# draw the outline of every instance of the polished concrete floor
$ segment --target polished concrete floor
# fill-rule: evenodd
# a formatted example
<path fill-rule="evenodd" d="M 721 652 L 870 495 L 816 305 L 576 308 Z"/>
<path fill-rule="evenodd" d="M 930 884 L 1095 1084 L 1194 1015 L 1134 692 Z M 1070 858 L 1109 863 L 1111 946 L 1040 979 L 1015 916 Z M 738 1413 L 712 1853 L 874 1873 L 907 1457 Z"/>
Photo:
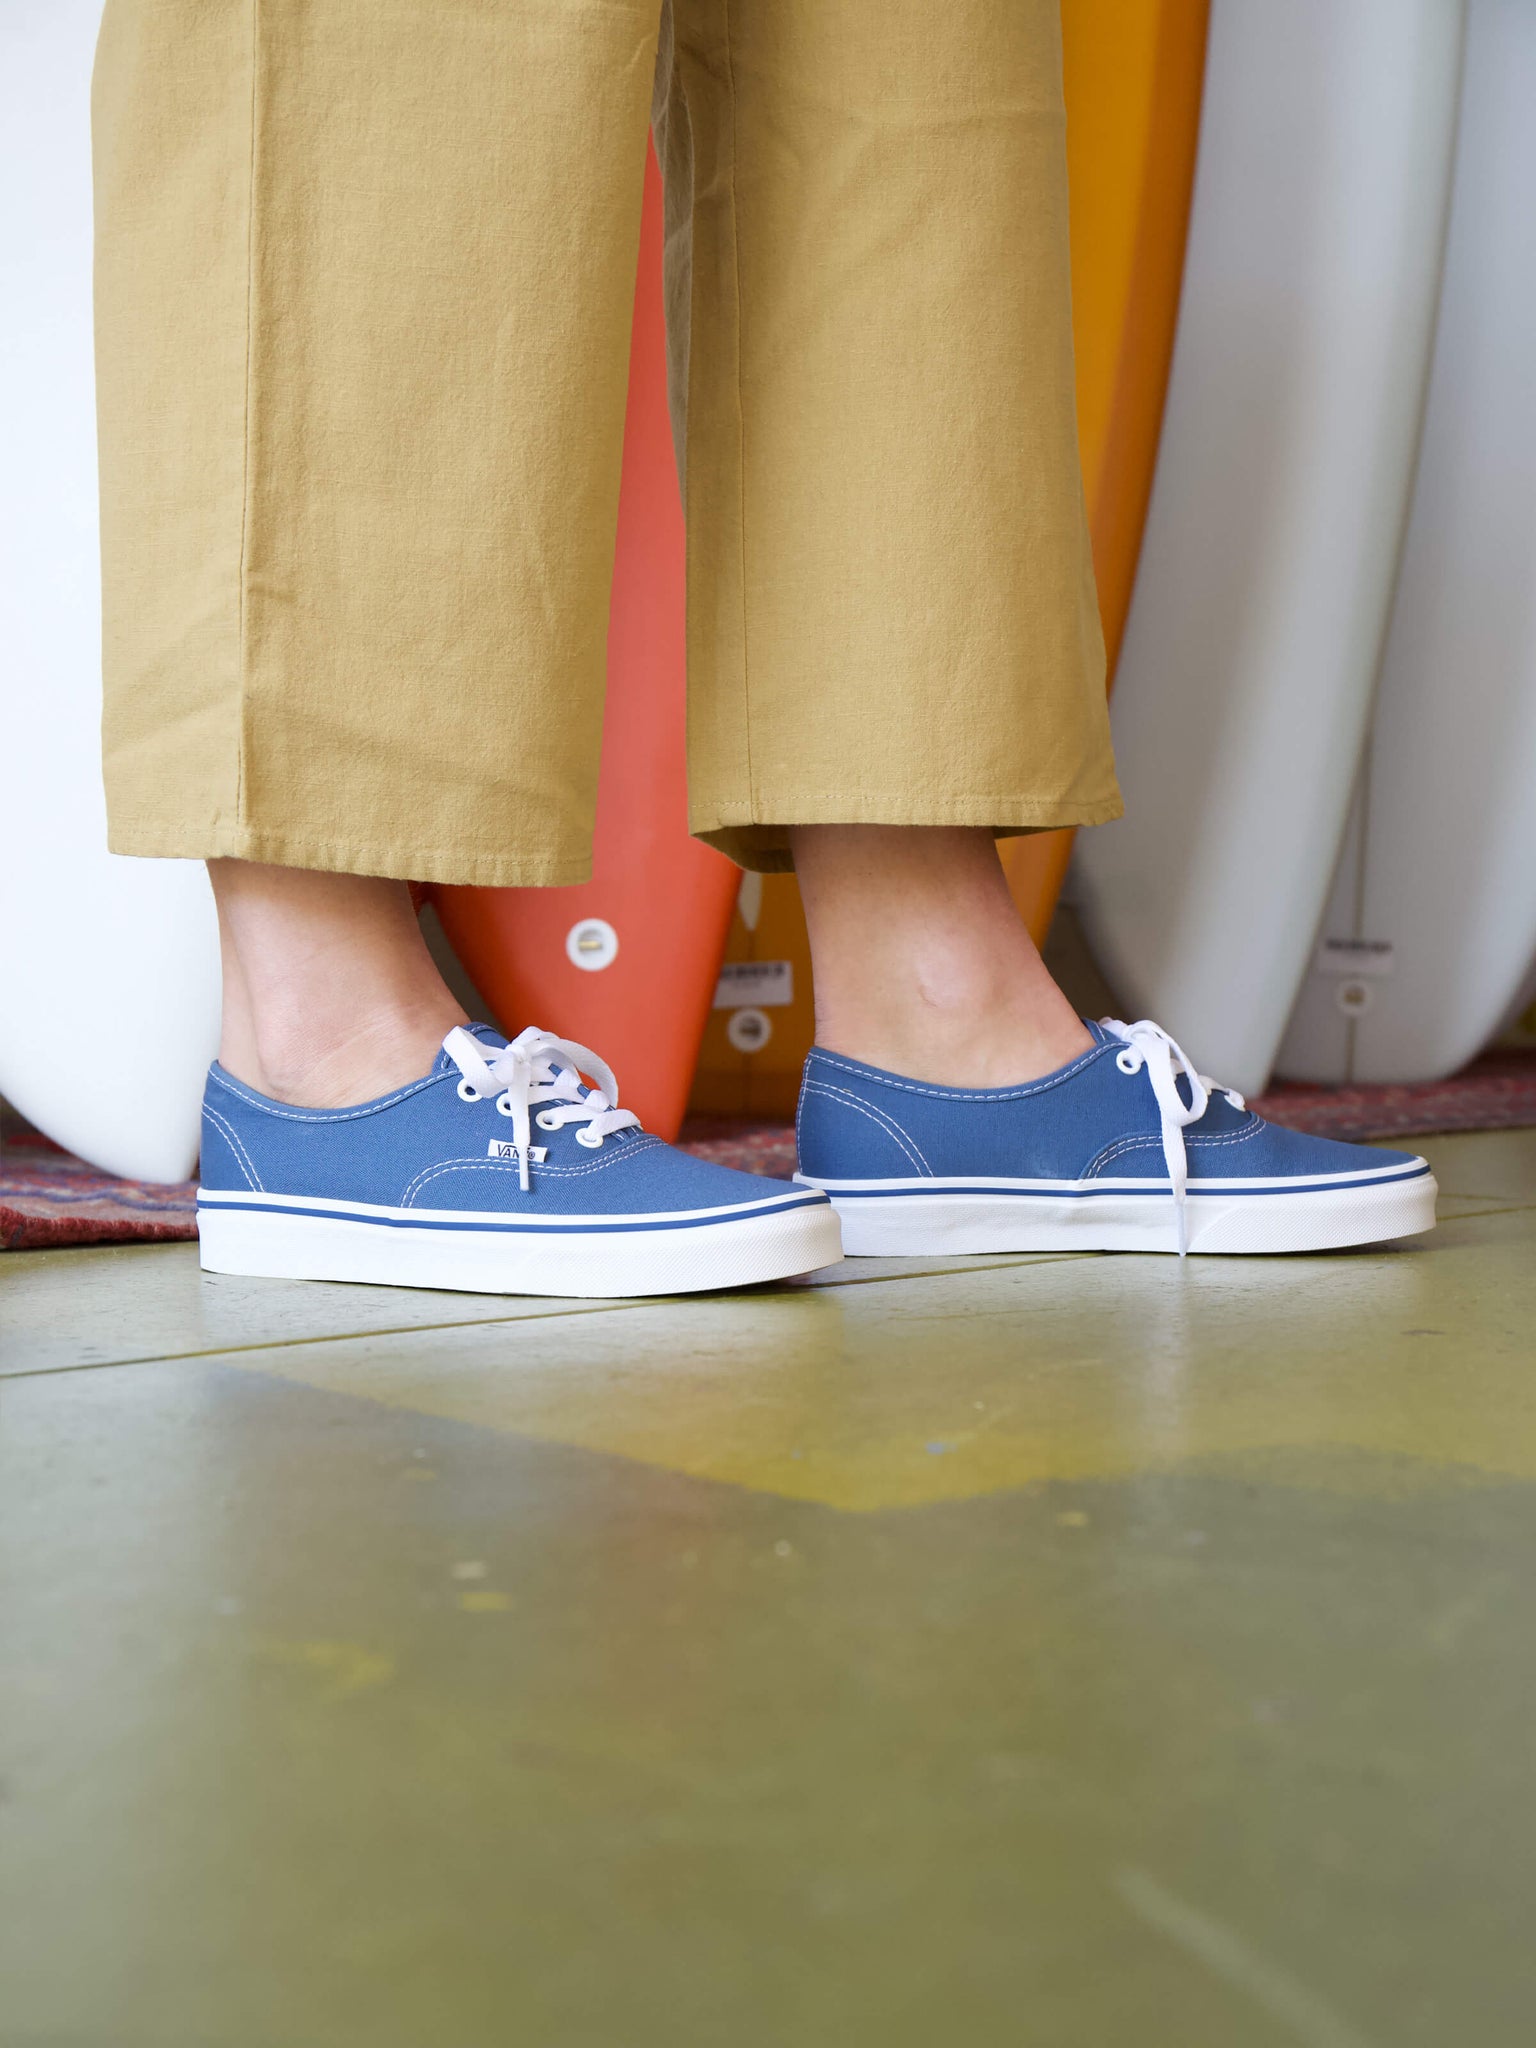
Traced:
<path fill-rule="evenodd" d="M 1536 2038 L 1536 1133 L 1430 1140 L 1448 1219 L 1422 1246 L 1263 1262 L 1070 1257 L 847 1264 L 813 1284 L 724 1298 L 590 1305 L 204 1278 L 184 1246 L 10 1255 L 0 1261 L 0 1568 L 5 1606 L 0 1706 L 0 2044 L 8 2048 L 948 2048 L 1502 2047 Z"/>

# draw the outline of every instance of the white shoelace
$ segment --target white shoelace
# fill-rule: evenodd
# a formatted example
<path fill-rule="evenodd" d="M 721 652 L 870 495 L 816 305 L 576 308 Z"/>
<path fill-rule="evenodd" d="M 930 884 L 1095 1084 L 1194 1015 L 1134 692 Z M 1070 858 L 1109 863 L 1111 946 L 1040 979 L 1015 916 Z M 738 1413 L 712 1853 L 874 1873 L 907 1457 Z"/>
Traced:
<path fill-rule="evenodd" d="M 1174 1039 L 1156 1023 L 1145 1019 L 1129 1024 L 1107 1017 L 1099 1020 L 1101 1027 L 1123 1044 L 1115 1063 L 1127 1075 L 1147 1070 L 1160 1113 L 1162 1146 L 1173 1192 L 1179 1257 L 1187 1254 L 1186 1193 L 1188 1174 L 1184 1129 L 1204 1116 L 1212 1092 L 1221 1093 L 1237 1109 L 1246 1107 L 1243 1095 L 1200 1074 Z M 1179 1071 L 1189 1075 L 1191 1099 L 1186 1107 L 1175 1082 Z"/>
<path fill-rule="evenodd" d="M 464 1101 L 495 1100 L 498 1111 L 511 1119 L 521 1189 L 530 1189 L 529 1163 L 544 1163 L 548 1148 L 532 1145 L 533 1104 L 545 1104 L 535 1118 L 541 1129 L 552 1130 L 577 1123 L 576 1141 L 595 1150 L 609 1134 L 641 1125 L 636 1113 L 617 1107 L 618 1085 L 610 1067 L 586 1047 L 531 1026 L 503 1048 L 489 1048 L 462 1027 L 454 1027 L 443 1040 L 443 1049 L 460 1073 L 459 1094 Z M 580 1074 L 591 1075 L 601 1086 L 584 1091 Z"/>

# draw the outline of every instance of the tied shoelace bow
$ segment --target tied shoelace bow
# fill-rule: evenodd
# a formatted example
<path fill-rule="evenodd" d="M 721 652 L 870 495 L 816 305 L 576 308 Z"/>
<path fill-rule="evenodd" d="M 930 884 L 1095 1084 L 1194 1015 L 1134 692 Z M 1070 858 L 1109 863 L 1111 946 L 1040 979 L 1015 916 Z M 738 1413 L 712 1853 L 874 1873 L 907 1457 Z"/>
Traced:
<path fill-rule="evenodd" d="M 1129 1024 L 1113 1018 L 1101 1018 L 1099 1025 L 1122 1045 L 1115 1062 L 1122 1072 L 1132 1075 L 1146 1069 L 1160 1113 L 1162 1145 L 1174 1199 L 1178 1254 L 1187 1255 L 1186 1195 L 1188 1171 L 1184 1129 L 1203 1118 L 1213 1092 L 1222 1093 L 1234 1108 L 1246 1107 L 1243 1095 L 1200 1074 L 1174 1039 L 1156 1023 L 1145 1019 Z M 1186 1106 L 1178 1089 L 1176 1076 L 1181 1072 L 1188 1076 L 1191 1100 Z"/>
<path fill-rule="evenodd" d="M 617 1107 L 618 1085 L 610 1067 L 586 1047 L 531 1026 L 502 1048 L 489 1049 L 462 1027 L 454 1027 L 443 1040 L 443 1050 L 461 1073 L 458 1093 L 463 1101 L 494 1100 L 498 1111 L 511 1119 L 522 1191 L 530 1189 L 529 1162 L 544 1163 L 547 1148 L 532 1145 L 533 1105 L 542 1104 L 535 1120 L 543 1131 L 578 1123 L 577 1142 L 595 1150 L 609 1134 L 641 1125 L 637 1114 Z M 584 1091 L 580 1074 L 591 1075 L 601 1086 Z"/>

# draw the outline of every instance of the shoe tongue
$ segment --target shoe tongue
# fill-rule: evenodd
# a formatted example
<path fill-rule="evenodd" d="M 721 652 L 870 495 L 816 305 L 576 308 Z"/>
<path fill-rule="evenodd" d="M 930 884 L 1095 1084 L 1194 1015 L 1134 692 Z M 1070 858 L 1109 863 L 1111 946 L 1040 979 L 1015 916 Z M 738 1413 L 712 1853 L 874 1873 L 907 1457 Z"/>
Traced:
<path fill-rule="evenodd" d="M 1086 1017 L 1081 1020 L 1092 1038 L 1100 1045 L 1109 1045 L 1119 1042 L 1095 1020 Z"/>
<path fill-rule="evenodd" d="M 508 1043 L 506 1037 L 492 1026 L 481 1022 L 470 1022 L 461 1027 L 491 1053 L 499 1051 Z M 444 1049 L 440 1048 L 432 1070 L 434 1076 L 458 1072 L 457 1068 Z"/>

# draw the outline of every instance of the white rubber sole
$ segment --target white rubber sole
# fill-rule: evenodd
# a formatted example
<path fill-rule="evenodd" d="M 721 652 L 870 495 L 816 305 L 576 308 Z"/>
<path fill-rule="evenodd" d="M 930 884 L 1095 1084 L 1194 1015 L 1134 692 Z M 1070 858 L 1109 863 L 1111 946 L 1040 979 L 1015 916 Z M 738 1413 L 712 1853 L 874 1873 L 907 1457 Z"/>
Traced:
<path fill-rule="evenodd" d="M 1129 1251 L 1178 1253 L 1177 1224 L 1168 1181 L 1031 1182 L 981 1178 L 969 1180 L 809 1181 L 828 1192 L 840 1216 L 844 1254 L 851 1256 L 907 1256 L 1042 1251 Z M 1192 1180 L 1187 1190 L 1185 1216 L 1189 1253 L 1245 1255 L 1327 1250 L 1414 1235 L 1434 1227 L 1438 1188 L 1425 1161 L 1391 1172 L 1279 1182 Z"/>
<path fill-rule="evenodd" d="M 478 1292 L 603 1298 L 647 1296 L 740 1287 L 798 1275 L 839 1262 L 842 1252 L 837 1214 L 831 1204 L 808 1194 L 769 1206 L 637 1219 L 573 1218 L 534 1222 L 469 1212 L 428 1212 L 199 1189 L 198 1212 L 201 1265 L 211 1272 L 289 1279 L 312 1279 Z"/>

